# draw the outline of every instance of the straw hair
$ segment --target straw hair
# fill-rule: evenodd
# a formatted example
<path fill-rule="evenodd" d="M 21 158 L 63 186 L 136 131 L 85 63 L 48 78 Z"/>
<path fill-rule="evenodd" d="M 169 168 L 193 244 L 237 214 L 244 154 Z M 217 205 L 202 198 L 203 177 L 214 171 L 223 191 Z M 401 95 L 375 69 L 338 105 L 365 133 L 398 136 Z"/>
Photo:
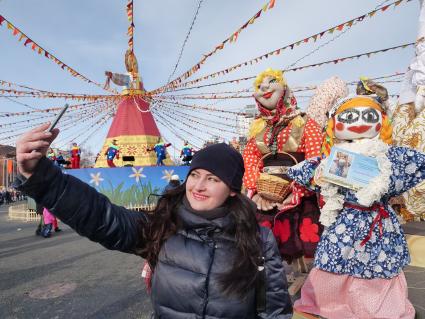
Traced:
<path fill-rule="evenodd" d="M 279 83 L 282 85 L 286 86 L 286 81 L 283 74 L 282 70 L 274 70 L 270 68 L 267 68 L 266 70 L 262 72 L 258 75 L 257 76 L 254 82 L 254 88 L 256 92 L 258 92 L 261 84 L 265 77 L 270 76 L 270 77 L 274 77 L 277 81 Z"/>

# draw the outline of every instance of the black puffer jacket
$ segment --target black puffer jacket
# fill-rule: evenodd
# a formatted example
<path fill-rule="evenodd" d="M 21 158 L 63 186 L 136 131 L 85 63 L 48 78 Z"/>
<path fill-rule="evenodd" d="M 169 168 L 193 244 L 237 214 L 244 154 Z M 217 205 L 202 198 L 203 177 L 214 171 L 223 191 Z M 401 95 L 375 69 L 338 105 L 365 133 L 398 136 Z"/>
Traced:
<path fill-rule="evenodd" d="M 222 229 L 232 222 L 229 215 L 212 220 L 207 220 L 188 211 L 182 206 L 177 210 L 183 226 L 178 233 L 167 240 L 160 252 L 152 283 L 152 301 L 156 318 L 184 319 L 249 318 L 269 318 L 286 319 L 292 317 L 292 308 L 281 259 L 272 233 L 265 228 L 261 229 L 266 272 L 266 312 L 256 315 L 255 290 L 249 292 L 245 300 L 224 297 L 220 290 L 217 278 L 218 274 L 227 272 L 232 263 L 232 254 L 228 254 L 234 249 L 234 239 L 223 233 Z M 65 175 L 47 159 L 42 159 L 39 164 L 35 173 L 27 181 L 17 180 L 15 187 L 23 191 L 52 212 L 81 235 L 99 243 L 107 248 L 135 254 L 145 244 L 140 225 L 149 221 L 144 213 L 133 212 L 112 204 L 107 198 L 88 185 L 69 175 Z"/>

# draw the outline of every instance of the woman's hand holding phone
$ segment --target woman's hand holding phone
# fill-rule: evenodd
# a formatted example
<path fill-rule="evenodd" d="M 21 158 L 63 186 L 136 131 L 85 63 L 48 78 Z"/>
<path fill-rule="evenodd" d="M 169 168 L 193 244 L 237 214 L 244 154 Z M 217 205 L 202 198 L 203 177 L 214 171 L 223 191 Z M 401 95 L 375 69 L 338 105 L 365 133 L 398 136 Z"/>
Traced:
<path fill-rule="evenodd" d="M 31 176 L 40 159 L 45 156 L 52 142 L 60 132 L 57 128 L 53 129 L 51 132 L 47 131 L 51 123 L 46 123 L 23 134 L 16 142 L 16 150 L 17 166 L 20 173 L 27 178 Z"/>

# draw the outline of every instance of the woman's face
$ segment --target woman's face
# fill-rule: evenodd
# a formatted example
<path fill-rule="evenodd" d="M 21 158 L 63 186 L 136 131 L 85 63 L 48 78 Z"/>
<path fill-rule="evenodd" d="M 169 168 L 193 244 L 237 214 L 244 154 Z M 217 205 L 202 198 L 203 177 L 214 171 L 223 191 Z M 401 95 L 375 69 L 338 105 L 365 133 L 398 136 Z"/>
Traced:
<path fill-rule="evenodd" d="M 220 206 L 224 203 L 229 196 L 234 196 L 237 194 L 230 190 L 228 186 L 216 176 L 204 169 L 194 169 L 189 175 L 186 182 L 186 195 L 191 207 L 195 210 L 203 211 L 204 210 L 211 210 Z"/>
<path fill-rule="evenodd" d="M 379 134 L 382 126 L 382 113 L 375 109 L 370 107 L 356 107 L 345 110 L 335 116 L 335 126 L 334 130 L 336 138 L 340 140 L 352 140 L 364 138 L 373 138 Z"/>
<path fill-rule="evenodd" d="M 270 76 L 266 76 L 263 80 L 258 89 L 254 94 L 255 99 L 264 107 L 268 109 L 268 110 L 272 110 L 276 108 L 278 102 L 283 95 L 285 90 L 285 86 L 281 84 L 277 81 L 275 77 Z"/>

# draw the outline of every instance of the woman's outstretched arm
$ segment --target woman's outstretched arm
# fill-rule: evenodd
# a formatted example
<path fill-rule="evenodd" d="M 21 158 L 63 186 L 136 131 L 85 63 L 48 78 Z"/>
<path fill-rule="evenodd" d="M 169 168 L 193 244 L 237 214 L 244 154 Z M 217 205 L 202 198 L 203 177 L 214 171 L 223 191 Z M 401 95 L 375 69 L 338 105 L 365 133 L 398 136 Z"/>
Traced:
<path fill-rule="evenodd" d="M 101 244 L 109 249 L 132 253 L 137 253 L 144 245 L 144 226 L 148 219 L 146 214 L 142 212 L 134 212 L 112 204 L 107 197 L 99 193 L 93 188 L 73 176 L 63 174 L 61 170 L 45 157 L 46 152 L 51 143 L 58 134 L 57 130 L 52 133 L 44 132 L 48 127 L 48 123 L 21 136 L 17 142 L 17 159 L 20 175 L 15 183 L 15 187 L 34 199 L 48 209 L 55 215 L 81 235 Z"/>

